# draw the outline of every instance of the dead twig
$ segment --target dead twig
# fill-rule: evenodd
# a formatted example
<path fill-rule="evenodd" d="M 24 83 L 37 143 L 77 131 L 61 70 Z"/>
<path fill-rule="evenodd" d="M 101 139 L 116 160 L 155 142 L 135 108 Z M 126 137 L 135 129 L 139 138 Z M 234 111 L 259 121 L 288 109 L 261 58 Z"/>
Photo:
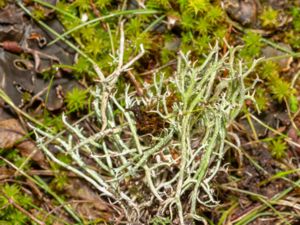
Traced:
<path fill-rule="evenodd" d="M 15 207 L 15 208 L 35 222 L 40 225 L 45 225 L 47 224 L 39 220 L 26 210 L 23 208 L 18 204 L 11 198 L 4 193 L 5 192 L 1 191 L 2 195 L 7 199 L 9 203 Z"/>

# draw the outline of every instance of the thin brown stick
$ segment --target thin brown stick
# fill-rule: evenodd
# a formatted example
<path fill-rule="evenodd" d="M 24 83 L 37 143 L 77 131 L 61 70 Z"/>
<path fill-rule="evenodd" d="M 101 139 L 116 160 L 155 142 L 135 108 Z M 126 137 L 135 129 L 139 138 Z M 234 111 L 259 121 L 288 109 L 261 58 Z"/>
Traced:
<path fill-rule="evenodd" d="M 47 224 L 43 222 L 34 217 L 33 215 L 19 205 L 11 198 L 8 196 L 2 191 L 1 191 L 3 195 L 8 201 L 11 205 L 12 205 L 18 210 L 24 214 L 32 220 L 36 222 L 37 224 L 41 225 L 45 225 Z"/>
<path fill-rule="evenodd" d="M 127 71 L 127 75 L 126 75 L 134 86 L 135 86 L 137 93 L 138 96 L 143 96 L 144 94 L 144 92 L 142 86 L 135 78 L 135 77 L 131 71 L 129 71 L 131 70 Z"/>

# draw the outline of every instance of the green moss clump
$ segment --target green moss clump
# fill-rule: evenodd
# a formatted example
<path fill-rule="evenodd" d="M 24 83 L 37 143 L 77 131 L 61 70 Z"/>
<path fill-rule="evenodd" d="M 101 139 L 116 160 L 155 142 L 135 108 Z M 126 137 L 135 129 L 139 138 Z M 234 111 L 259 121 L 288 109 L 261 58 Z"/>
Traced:
<path fill-rule="evenodd" d="M 277 138 L 273 138 L 269 144 L 269 146 L 271 150 L 272 156 L 276 158 L 276 159 L 280 159 L 284 157 L 288 148 L 287 143 L 282 139 L 284 138 L 279 137 Z"/>
<path fill-rule="evenodd" d="M 277 26 L 278 24 L 278 19 L 279 15 L 278 11 L 275 10 L 270 7 L 264 9 L 260 17 L 261 21 L 263 27 L 268 28 L 273 28 Z"/>
<path fill-rule="evenodd" d="M 0 214 L 0 219 L 1 217 L 0 223 L 4 222 L 6 224 L 22 225 L 25 224 L 32 224 L 30 218 L 16 208 L 14 206 L 11 202 L 20 206 L 25 210 L 29 210 L 31 207 L 32 202 L 32 198 L 28 195 L 22 193 L 19 185 L 15 184 L 2 184 L 4 185 L 0 185 L 0 209 L 1 207 Z"/>
<path fill-rule="evenodd" d="M 0 0 L 0 8 L 4 8 L 6 6 L 7 2 L 6 0 Z"/>
<path fill-rule="evenodd" d="M 244 47 L 240 52 L 241 56 L 246 59 L 251 60 L 254 58 L 259 56 L 261 52 L 261 47 L 262 49 L 263 44 L 261 40 L 261 36 L 259 34 L 252 32 L 247 32 L 242 38 L 244 42 Z"/>

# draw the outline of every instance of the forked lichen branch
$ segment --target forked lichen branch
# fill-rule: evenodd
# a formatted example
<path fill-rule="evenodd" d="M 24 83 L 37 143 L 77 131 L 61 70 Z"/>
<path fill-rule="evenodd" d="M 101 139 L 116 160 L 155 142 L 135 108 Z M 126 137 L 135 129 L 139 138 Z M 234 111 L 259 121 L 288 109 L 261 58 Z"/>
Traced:
<path fill-rule="evenodd" d="M 115 72 L 103 79 L 93 92 L 94 98 L 93 106 L 95 111 L 94 115 L 98 122 L 100 131 L 90 136 L 86 136 L 80 126 L 72 126 L 65 117 L 64 122 L 69 131 L 68 137 L 57 137 L 33 126 L 39 145 L 50 159 L 81 176 L 115 204 L 119 205 L 130 223 L 141 222 L 141 215 L 147 211 L 151 211 L 151 205 L 157 205 L 156 215 L 162 217 L 170 214 L 171 220 L 178 218 L 181 224 L 186 224 L 186 220 L 204 220 L 197 210 L 198 205 L 215 206 L 218 202 L 214 199 L 213 188 L 209 185 L 212 179 L 222 166 L 222 160 L 224 153 L 227 127 L 238 114 L 245 99 L 247 99 L 249 90 L 245 88 L 244 79 L 253 69 L 257 61 L 249 68 L 235 58 L 236 48 L 228 47 L 228 52 L 221 57 L 217 43 L 201 66 L 189 61 L 188 55 L 180 54 L 178 60 L 178 70 L 171 77 L 166 77 L 162 74 L 156 74 L 152 84 L 146 86 L 145 95 L 141 97 L 136 95 L 134 88 L 127 85 L 125 90 L 118 90 L 116 84 L 120 75 L 131 67 L 144 53 L 141 46 L 141 53 L 124 65 L 122 56 Z M 158 132 L 141 134 L 137 126 L 140 122 L 134 113 L 132 108 L 138 108 L 154 115 L 165 124 Z M 53 139 L 52 143 L 62 152 L 71 156 L 76 166 L 67 165 L 59 161 L 44 144 L 47 139 Z M 97 167 L 90 168 L 86 165 L 84 157 L 87 153 L 95 162 Z M 119 53 L 122 54 L 124 36 L 122 32 Z M 154 211 L 147 214 L 153 216 Z M 169 98 L 175 96 L 171 102 Z"/>

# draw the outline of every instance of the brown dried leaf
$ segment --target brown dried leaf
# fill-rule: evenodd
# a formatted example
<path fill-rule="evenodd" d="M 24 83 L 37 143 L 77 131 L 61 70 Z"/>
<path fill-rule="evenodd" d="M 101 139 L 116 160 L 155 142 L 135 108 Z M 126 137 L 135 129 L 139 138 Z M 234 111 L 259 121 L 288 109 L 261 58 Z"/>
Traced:
<path fill-rule="evenodd" d="M 293 143 L 294 141 L 295 143 L 300 145 L 300 138 L 297 133 L 297 130 L 292 126 L 291 126 L 287 133 L 288 137 L 292 139 Z M 291 144 L 291 147 L 295 149 L 299 154 L 300 152 L 300 148 L 296 146 Z"/>
<path fill-rule="evenodd" d="M 292 126 L 291 125 L 290 129 L 289 129 L 287 134 L 289 138 L 290 137 L 292 140 L 293 141 L 297 141 L 298 139 L 297 130 Z"/>
<path fill-rule="evenodd" d="M 31 157 L 31 159 L 38 163 L 41 167 L 45 168 L 47 164 L 44 156 L 41 151 L 37 148 L 33 142 L 26 137 L 26 133 L 19 122 L 15 119 L 6 119 L 8 120 L 4 120 L 0 121 L 0 148 L 7 149 L 9 149 L 15 147 L 20 150 L 21 155 L 24 157 Z"/>
<path fill-rule="evenodd" d="M 65 189 L 67 195 L 71 197 L 80 200 L 71 204 L 73 205 L 73 206 L 80 215 L 86 218 L 93 219 L 97 219 L 102 218 L 107 221 L 111 220 L 113 215 L 114 210 L 112 209 L 111 205 L 103 200 L 96 191 L 95 191 L 86 184 L 79 179 L 69 179 Z"/>
<path fill-rule="evenodd" d="M 21 46 L 20 46 L 18 42 L 12 41 L 5 41 L 1 43 L 1 47 L 2 46 L 4 50 L 9 51 L 9 52 L 19 54 L 24 52 L 24 51 Z"/>

